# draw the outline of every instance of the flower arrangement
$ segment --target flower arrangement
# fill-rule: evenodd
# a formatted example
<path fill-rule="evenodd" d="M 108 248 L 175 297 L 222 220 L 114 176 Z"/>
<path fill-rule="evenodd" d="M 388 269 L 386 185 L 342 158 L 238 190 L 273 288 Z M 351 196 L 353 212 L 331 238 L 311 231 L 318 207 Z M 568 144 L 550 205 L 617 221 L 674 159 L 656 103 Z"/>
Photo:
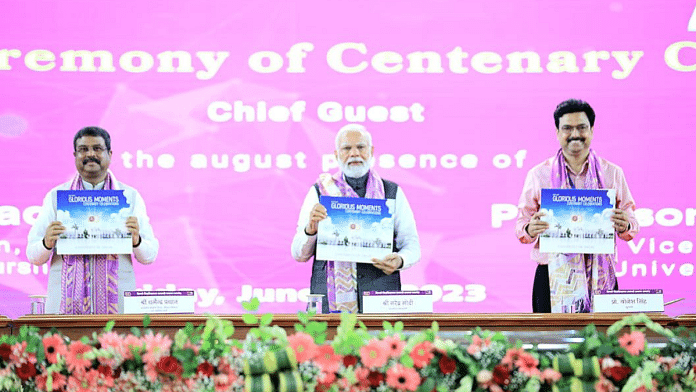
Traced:
<path fill-rule="evenodd" d="M 73 341 L 54 331 L 41 336 L 35 328 L 23 327 L 17 335 L 0 335 L 0 391 L 99 391 L 156 391 L 171 392 L 204 391 L 295 392 L 299 391 L 338 392 L 399 391 L 422 392 L 487 392 L 520 391 L 533 392 L 598 391 L 603 392 L 696 391 L 696 334 L 681 330 L 666 330 L 643 315 L 629 317 L 612 326 L 604 335 L 591 325 L 584 330 L 584 341 L 571 347 L 568 352 L 552 353 L 525 349 L 519 342 L 511 343 L 501 334 L 475 329 L 466 341 L 458 342 L 438 338 L 438 324 L 418 333 L 405 335 L 402 322 L 384 324 L 380 333 L 369 332 L 356 315 L 342 314 L 336 337 L 327 342 L 327 323 L 314 321 L 311 314 L 300 312 L 294 334 L 287 335 L 284 329 L 272 325 L 272 315 L 245 314 L 244 321 L 254 326 L 243 341 L 231 339 L 234 329 L 231 323 L 211 316 L 205 325 L 195 327 L 189 324 L 171 338 L 147 329 L 149 321 L 146 316 L 143 330 L 133 328 L 130 334 L 115 334 L 112 321 L 102 332 Z M 663 335 L 669 339 L 665 347 L 648 347 L 644 333 L 646 328 Z M 258 309 L 258 300 L 243 305 L 252 312 Z"/>

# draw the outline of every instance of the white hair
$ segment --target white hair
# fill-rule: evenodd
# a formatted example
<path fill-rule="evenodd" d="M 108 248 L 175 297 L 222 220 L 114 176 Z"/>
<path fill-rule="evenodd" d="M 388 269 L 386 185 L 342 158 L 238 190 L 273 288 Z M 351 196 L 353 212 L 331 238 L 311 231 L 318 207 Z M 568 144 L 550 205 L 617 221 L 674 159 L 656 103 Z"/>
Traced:
<path fill-rule="evenodd" d="M 347 124 L 340 129 L 336 135 L 335 140 L 335 147 L 337 152 L 340 148 L 340 141 L 344 134 L 350 131 L 356 131 L 361 132 L 362 135 L 367 139 L 368 147 L 372 147 L 372 139 L 371 135 L 363 125 L 357 124 Z"/>

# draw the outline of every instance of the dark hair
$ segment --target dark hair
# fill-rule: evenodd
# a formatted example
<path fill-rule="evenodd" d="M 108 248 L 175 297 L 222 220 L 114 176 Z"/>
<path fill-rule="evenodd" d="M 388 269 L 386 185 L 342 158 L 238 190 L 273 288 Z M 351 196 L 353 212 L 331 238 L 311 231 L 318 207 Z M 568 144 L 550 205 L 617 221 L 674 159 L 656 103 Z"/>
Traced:
<path fill-rule="evenodd" d="M 556 128 L 558 129 L 559 125 L 560 118 L 564 115 L 570 113 L 584 112 L 587 116 L 590 123 L 590 127 L 594 127 L 595 117 L 595 113 L 591 106 L 587 102 L 577 99 L 569 99 L 560 103 L 556 108 L 553 114 Z"/>
<path fill-rule="evenodd" d="M 111 151 L 111 142 L 109 133 L 104 129 L 99 127 L 93 126 L 89 126 L 81 129 L 77 132 L 74 138 L 73 144 L 76 151 L 76 144 L 78 139 L 84 136 L 101 137 L 104 139 L 107 151 Z"/>

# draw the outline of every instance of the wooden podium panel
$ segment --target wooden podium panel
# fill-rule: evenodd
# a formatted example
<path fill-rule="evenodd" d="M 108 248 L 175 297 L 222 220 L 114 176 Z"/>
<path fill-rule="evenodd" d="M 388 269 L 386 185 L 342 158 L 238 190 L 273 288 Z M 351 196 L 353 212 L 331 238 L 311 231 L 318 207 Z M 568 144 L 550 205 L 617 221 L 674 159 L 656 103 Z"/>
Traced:
<path fill-rule="evenodd" d="M 437 321 L 441 333 L 458 333 L 467 332 L 477 327 L 488 330 L 518 333 L 529 333 L 536 332 L 539 336 L 550 335 L 564 331 L 579 331 L 591 323 L 603 331 L 628 314 L 599 313 L 593 314 L 549 314 L 512 313 L 508 314 L 410 314 L 404 315 L 382 314 L 359 315 L 358 319 L 364 323 L 369 330 L 381 330 L 384 320 L 393 324 L 401 320 L 404 324 L 404 330 L 416 332 L 430 327 L 433 321 Z M 43 334 L 54 327 L 73 340 L 102 329 L 110 319 L 115 321 L 114 331 L 121 333 L 128 333 L 132 327 L 143 328 L 143 315 L 28 315 L 12 321 L 14 332 L 22 325 L 38 326 Z M 189 322 L 197 326 L 205 323 L 207 315 L 151 315 L 148 328 L 172 336 Z M 217 315 L 221 318 L 232 321 L 235 328 L 234 338 L 242 340 L 253 326 L 244 325 L 241 315 Z M 274 314 L 273 324 L 283 328 L 291 334 L 294 330 L 294 326 L 298 321 L 296 314 Z M 315 321 L 327 321 L 329 338 L 335 336 L 336 327 L 340 324 L 340 314 L 322 314 L 315 316 Z M 665 327 L 676 327 L 680 322 L 664 314 L 651 314 L 649 318 Z M 684 322 L 696 325 L 696 315 L 692 318 L 683 318 Z"/>
<path fill-rule="evenodd" d="M 5 316 L 0 316 L 0 334 L 10 334 L 12 333 L 11 326 L 13 321 Z"/>
<path fill-rule="evenodd" d="M 696 314 L 683 314 L 685 315 L 678 316 L 674 319 L 677 321 L 680 326 L 684 326 L 688 328 L 695 328 L 696 326 Z"/>

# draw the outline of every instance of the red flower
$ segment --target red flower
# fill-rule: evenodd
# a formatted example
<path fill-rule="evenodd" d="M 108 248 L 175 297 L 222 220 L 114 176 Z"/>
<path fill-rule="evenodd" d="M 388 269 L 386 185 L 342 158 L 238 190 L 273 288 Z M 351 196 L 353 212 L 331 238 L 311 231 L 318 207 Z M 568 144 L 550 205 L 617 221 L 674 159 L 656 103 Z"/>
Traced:
<path fill-rule="evenodd" d="M 370 372 L 367 377 L 367 379 L 369 382 L 370 386 L 375 388 L 379 386 L 382 382 L 384 382 L 385 378 L 384 374 L 376 371 L 370 371 Z"/>
<path fill-rule="evenodd" d="M 432 350 L 433 352 L 433 345 L 428 341 L 424 341 L 414 346 L 409 356 L 413 359 L 415 367 L 421 368 L 427 365 L 434 356 Z"/>
<path fill-rule="evenodd" d="M 6 343 L 2 343 L 1 345 L 0 343 L 0 357 L 5 361 L 9 361 L 12 350 L 10 345 Z"/>
<path fill-rule="evenodd" d="M 336 354 L 332 346 L 328 345 L 317 346 L 317 353 L 314 359 L 315 363 L 325 372 L 332 373 L 338 372 L 341 360 L 341 356 Z"/>
<path fill-rule="evenodd" d="M 493 382 L 501 386 L 505 386 L 509 384 L 510 380 L 510 372 L 506 366 L 502 365 L 496 365 L 493 371 Z"/>
<path fill-rule="evenodd" d="M 210 377 L 214 372 L 214 366 L 208 362 L 207 361 L 198 365 L 197 369 L 197 373 L 201 373 L 203 376 Z"/>
<path fill-rule="evenodd" d="M 113 371 L 111 367 L 103 365 L 99 365 L 96 371 L 105 377 L 111 377 L 113 373 Z"/>
<path fill-rule="evenodd" d="M 160 359 L 156 366 L 158 371 L 167 374 L 174 374 L 180 376 L 183 372 L 183 367 L 179 364 L 178 360 L 171 356 L 167 356 Z"/>
<path fill-rule="evenodd" d="M 457 364 L 455 360 L 445 355 L 440 358 L 439 363 L 439 367 L 442 373 L 445 374 L 449 374 L 453 373 L 456 369 L 457 368 Z"/>
<path fill-rule="evenodd" d="M 625 334 L 618 339 L 621 347 L 627 350 L 629 354 L 635 356 L 639 355 L 641 351 L 645 350 L 645 336 L 642 332 L 638 331 L 634 331 L 629 334 Z"/>
<path fill-rule="evenodd" d="M 47 359 L 50 363 L 54 364 L 58 362 L 58 355 L 62 356 L 64 357 L 67 353 L 67 347 L 62 337 L 56 334 L 43 338 L 44 352 Z"/>
<path fill-rule="evenodd" d="M 619 382 L 627 377 L 632 373 L 632 368 L 625 366 L 615 366 L 610 368 L 604 369 L 603 373 L 607 378 L 611 378 L 615 381 Z"/>
<path fill-rule="evenodd" d="M 406 367 L 398 363 L 397 365 L 393 366 L 387 370 L 387 384 L 397 390 L 416 391 L 421 381 L 421 379 L 418 373 L 414 368 Z"/>
<path fill-rule="evenodd" d="M 32 364 L 28 363 L 24 362 L 26 363 L 22 363 L 19 367 L 15 369 L 15 371 L 17 375 L 22 381 L 26 381 L 33 377 L 37 374 L 35 366 Z"/>
<path fill-rule="evenodd" d="M 345 367 L 354 366 L 358 363 L 358 359 L 356 356 L 352 355 L 346 355 L 343 359 L 343 363 Z"/>

